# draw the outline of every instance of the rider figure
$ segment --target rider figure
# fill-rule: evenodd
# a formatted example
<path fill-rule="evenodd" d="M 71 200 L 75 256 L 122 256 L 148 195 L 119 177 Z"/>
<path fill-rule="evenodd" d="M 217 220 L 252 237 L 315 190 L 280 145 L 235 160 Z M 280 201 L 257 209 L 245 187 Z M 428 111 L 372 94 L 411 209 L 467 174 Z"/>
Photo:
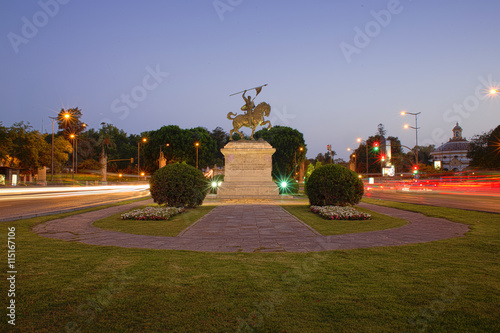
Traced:
<path fill-rule="evenodd" d="M 252 116 L 253 110 L 255 107 L 255 105 L 252 99 L 251 100 L 251 96 L 245 97 L 246 90 L 245 89 L 242 96 L 245 102 L 245 105 L 241 107 L 242 112 L 243 111 L 246 111 L 246 114 L 249 120 L 249 124 L 253 124 L 253 120 Z"/>

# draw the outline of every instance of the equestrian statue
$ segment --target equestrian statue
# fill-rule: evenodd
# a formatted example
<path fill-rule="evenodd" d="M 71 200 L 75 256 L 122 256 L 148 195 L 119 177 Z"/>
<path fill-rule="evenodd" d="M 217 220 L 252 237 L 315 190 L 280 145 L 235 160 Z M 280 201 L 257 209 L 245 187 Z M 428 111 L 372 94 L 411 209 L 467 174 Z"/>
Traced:
<path fill-rule="evenodd" d="M 227 113 L 227 118 L 233 121 L 233 127 L 229 134 L 229 140 L 232 140 L 232 134 L 237 132 L 242 140 L 245 136 L 240 131 L 240 127 L 248 127 L 252 129 L 251 140 L 254 140 L 253 136 L 255 131 L 258 126 L 268 125 L 267 129 L 271 129 L 271 124 L 269 120 L 264 120 L 264 116 L 269 117 L 271 109 L 270 105 L 264 102 L 262 102 L 255 107 L 254 100 L 265 85 L 253 88 L 242 91 L 242 96 L 246 104 L 241 107 L 241 110 L 246 113 L 238 115 L 232 112 Z M 256 89 L 256 95 L 252 100 L 251 96 L 245 96 L 246 91 Z M 232 96 L 241 93 L 240 92 L 229 95 Z"/>

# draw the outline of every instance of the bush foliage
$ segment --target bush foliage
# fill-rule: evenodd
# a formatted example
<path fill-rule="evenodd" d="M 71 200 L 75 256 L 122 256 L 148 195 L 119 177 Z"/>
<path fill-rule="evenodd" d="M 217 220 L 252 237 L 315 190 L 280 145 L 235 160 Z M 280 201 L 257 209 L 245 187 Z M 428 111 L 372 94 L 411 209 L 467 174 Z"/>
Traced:
<path fill-rule="evenodd" d="M 209 189 L 208 182 L 201 171 L 191 166 L 184 163 L 176 163 L 167 165 L 157 170 L 152 176 L 150 180 L 150 191 L 155 203 L 161 204 L 165 204 L 172 207 L 195 207 L 201 205 Z"/>
<path fill-rule="evenodd" d="M 324 165 L 314 170 L 306 183 L 306 192 L 311 205 L 316 206 L 344 206 L 357 204 L 362 198 L 364 191 L 363 183 L 356 173 L 342 166 L 335 164 Z"/>

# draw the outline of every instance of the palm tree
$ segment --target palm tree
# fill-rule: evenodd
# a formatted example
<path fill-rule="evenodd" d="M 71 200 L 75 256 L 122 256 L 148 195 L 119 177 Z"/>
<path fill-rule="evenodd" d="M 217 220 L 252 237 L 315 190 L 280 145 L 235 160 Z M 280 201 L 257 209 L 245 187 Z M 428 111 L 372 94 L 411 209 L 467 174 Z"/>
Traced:
<path fill-rule="evenodd" d="M 99 137 L 97 141 L 97 146 L 100 146 L 102 150 L 101 151 L 100 162 L 102 170 L 102 180 L 105 181 L 107 180 L 107 153 L 106 151 L 108 147 L 116 148 L 116 144 L 114 142 L 110 129 L 112 125 L 101 123 L 102 127 L 99 131 Z"/>
<path fill-rule="evenodd" d="M 101 155 L 101 157 L 107 157 L 107 148 L 116 148 L 116 144 L 115 144 L 109 127 L 113 125 L 101 123 L 102 127 L 99 131 L 99 137 L 97 141 L 97 146 L 102 148 Z"/>

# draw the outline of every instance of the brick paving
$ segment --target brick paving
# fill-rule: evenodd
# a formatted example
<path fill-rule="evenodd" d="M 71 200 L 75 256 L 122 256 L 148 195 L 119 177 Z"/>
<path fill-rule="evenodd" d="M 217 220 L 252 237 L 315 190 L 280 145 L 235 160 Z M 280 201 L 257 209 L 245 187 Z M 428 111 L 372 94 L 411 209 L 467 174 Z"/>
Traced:
<path fill-rule="evenodd" d="M 91 225 L 96 220 L 146 204 L 153 201 L 142 201 L 71 216 L 61 219 L 49 221 L 34 227 L 34 231 L 44 237 L 87 244 L 131 248 L 182 250 L 216 252 L 312 252 L 385 246 L 395 246 L 418 243 L 422 243 L 463 236 L 468 230 L 468 226 L 439 218 L 427 217 L 421 214 L 363 203 L 358 205 L 378 212 L 407 220 L 408 224 L 398 228 L 359 233 L 329 236 L 323 236 L 289 213 L 279 206 L 270 204 L 220 205 L 175 237 L 136 235 L 100 229 Z"/>

